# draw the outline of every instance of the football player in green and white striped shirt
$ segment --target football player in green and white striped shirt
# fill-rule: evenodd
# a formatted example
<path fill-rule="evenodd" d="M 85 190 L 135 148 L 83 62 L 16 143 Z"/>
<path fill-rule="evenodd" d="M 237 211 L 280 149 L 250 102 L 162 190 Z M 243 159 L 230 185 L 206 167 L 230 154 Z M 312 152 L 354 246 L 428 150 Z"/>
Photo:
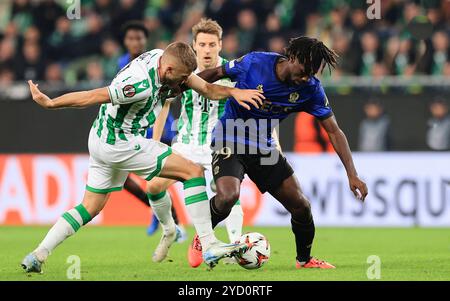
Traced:
<path fill-rule="evenodd" d="M 80 108 L 101 103 L 100 111 L 90 131 L 88 143 L 90 156 L 87 183 L 84 197 L 82 203 L 66 212 L 59 219 L 36 249 L 24 258 L 21 266 L 28 272 L 41 272 L 41 265 L 55 248 L 98 214 L 106 204 L 111 192 L 121 190 L 130 171 L 149 181 L 154 177 L 158 176 L 181 180 L 184 185 L 186 207 L 203 245 L 208 246 L 203 254 L 205 263 L 212 267 L 224 256 L 230 256 L 246 247 L 239 244 L 225 244 L 218 241 L 209 221 L 211 217 L 203 168 L 179 155 L 172 152 L 170 147 L 155 140 L 144 137 L 147 128 L 154 124 L 171 91 L 178 88 L 183 84 L 197 91 L 208 98 L 219 99 L 231 96 L 239 100 L 244 107 L 249 108 L 247 102 L 259 107 L 264 97 L 256 90 L 242 90 L 215 85 L 207 83 L 193 73 L 197 66 L 196 57 L 189 45 L 179 42 L 171 43 L 165 50 L 152 50 L 141 55 L 126 66 L 117 74 L 110 86 L 92 90 L 69 93 L 53 99 L 42 93 L 34 83 L 29 81 L 32 99 L 45 108 Z M 170 203 L 167 209 L 169 214 L 158 215 L 163 229 L 163 234 L 161 247 L 168 250 L 175 238 L 176 230 L 170 212 Z"/>
<path fill-rule="evenodd" d="M 212 159 L 210 147 L 212 130 L 223 113 L 226 99 L 215 101 L 208 99 L 192 89 L 184 92 L 181 99 L 182 106 L 177 128 L 178 128 L 178 137 L 176 143 L 172 144 L 172 149 L 190 160 L 203 166 L 212 180 L 211 169 L 211 161 Z M 210 19 L 203 19 L 192 28 L 193 40 L 193 47 L 196 52 L 198 66 L 196 72 L 200 72 L 206 69 L 217 67 L 226 63 L 226 60 L 218 56 L 221 48 L 222 29 L 218 23 Z M 171 203 L 170 195 L 167 191 L 168 187 L 174 183 L 174 180 L 159 178 L 155 178 L 148 183 L 149 197 L 153 202 L 152 204 L 160 205 L 166 203 Z M 242 233 L 243 213 L 239 200 L 235 200 L 237 201 L 225 223 L 229 237 L 230 242 L 236 242 L 240 237 Z M 188 259 L 191 266 L 196 267 L 200 265 L 202 261 L 202 245 L 197 243 L 192 249 L 196 250 L 196 254 L 188 253 Z M 217 84 L 231 87 L 235 85 L 228 79 L 222 79 L 215 83 Z M 234 258 L 227 259 L 223 263 L 232 263 Z M 159 199 L 158 203 L 154 202 Z"/>

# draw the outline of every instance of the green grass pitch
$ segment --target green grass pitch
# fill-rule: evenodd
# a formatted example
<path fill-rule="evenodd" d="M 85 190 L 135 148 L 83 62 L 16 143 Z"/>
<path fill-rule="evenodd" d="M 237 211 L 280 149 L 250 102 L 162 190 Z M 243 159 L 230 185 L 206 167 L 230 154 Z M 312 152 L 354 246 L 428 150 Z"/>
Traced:
<path fill-rule="evenodd" d="M 244 232 L 256 231 L 265 235 L 271 244 L 271 257 L 268 263 L 259 270 L 248 271 L 236 265 L 231 266 L 220 264 L 212 271 L 208 271 L 204 265 L 196 269 L 190 268 L 186 260 L 186 253 L 189 243 L 174 244 L 170 251 L 168 259 L 159 264 L 151 262 L 151 255 L 159 240 L 160 232 L 151 237 L 146 236 L 144 227 L 108 227 L 92 226 L 84 228 L 57 248 L 43 268 L 44 274 L 25 274 L 20 267 L 20 262 L 24 256 L 35 247 L 47 232 L 48 227 L 17 227 L 1 226 L 0 231 L 0 280 L 67 280 L 67 270 L 70 265 L 66 259 L 71 255 L 78 255 L 81 261 L 81 276 L 82 280 L 209 280 L 242 280 L 246 281 L 263 280 L 278 280 L 297 281 L 320 280 L 368 280 L 367 271 L 371 264 L 366 262 L 369 255 L 378 255 L 381 261 L 381 280 L 450 280 L 450 229 L 430 229 L 414 228 L 402 229 L 380 228 L 318 228 L 312 254 L 337 266 L 336 270 L 296 270 L 294 266 L 295 250 L 293 238 L 289 228 L 281 227 L 245 227 Z M 225 228 L 217 228 L 218 238 L 226 240 Z M 189 233 L 191 238 L 193 232 L 191 227 Z"/>

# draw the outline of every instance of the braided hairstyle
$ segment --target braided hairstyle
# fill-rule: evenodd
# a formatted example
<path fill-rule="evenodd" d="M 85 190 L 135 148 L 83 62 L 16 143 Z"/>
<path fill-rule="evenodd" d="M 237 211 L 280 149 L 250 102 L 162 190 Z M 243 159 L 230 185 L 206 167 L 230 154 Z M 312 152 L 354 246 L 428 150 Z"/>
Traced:
<path fill-rule="evenodd" d="M 330 49 L 317 39 L 304 36 L 300 37 L 292 38 L 289 43 L 289 45 L 285 48 L 285 52 L 286 56 L 290 59 L 297 59 L 299 63 L 304 65 L 306 74 L 309 76 L 315 75 L 320 69 L 323 63 L 328 67 L 331 73 L 331 69 L 336 67 L 338 55 L 334 51 Z"/>

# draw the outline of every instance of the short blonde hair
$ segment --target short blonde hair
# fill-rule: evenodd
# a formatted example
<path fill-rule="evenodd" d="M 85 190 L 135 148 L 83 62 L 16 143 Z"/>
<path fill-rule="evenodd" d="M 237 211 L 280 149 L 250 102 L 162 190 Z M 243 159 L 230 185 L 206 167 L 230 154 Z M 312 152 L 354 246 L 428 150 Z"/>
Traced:
<path fill-rule="evenodd" d="M 164 53 L 168 54 L 175 58 L 182 64 L 191 72 L 193 72 L 197 67 L 197 62 L 195 54 L 192 48 L 188 44 L 181 42 L 174 42 L 170 44 L 169 44 L 165 50 Z"/>
<path fill-rule="evenodd" d="M 194 42 L 196 39 L 198 34 L 201 33 L 212 34 L 217 36 L 219 40 L 222 40 L 222 36 L 223 30 L 221 26 L 215 21 L 211 19 L 202 18 L 197 24 L 193 26 L 192 31 Z"/>

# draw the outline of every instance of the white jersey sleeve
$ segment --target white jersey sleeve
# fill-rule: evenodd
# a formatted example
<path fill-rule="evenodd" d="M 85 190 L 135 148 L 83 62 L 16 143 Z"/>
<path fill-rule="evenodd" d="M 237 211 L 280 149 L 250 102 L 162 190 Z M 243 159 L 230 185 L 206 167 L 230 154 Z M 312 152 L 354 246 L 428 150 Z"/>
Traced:
<path fill-rule="evenodd" d="M 144 71 L 137 60 L 133 60 L 119 72 L 113 80 L 108 88 L 108 90 L 111 102 L 114 105 L 127 104 L 146 100 L 152 96 L 152 90 L 148 78 L 148 76 Z"/>

